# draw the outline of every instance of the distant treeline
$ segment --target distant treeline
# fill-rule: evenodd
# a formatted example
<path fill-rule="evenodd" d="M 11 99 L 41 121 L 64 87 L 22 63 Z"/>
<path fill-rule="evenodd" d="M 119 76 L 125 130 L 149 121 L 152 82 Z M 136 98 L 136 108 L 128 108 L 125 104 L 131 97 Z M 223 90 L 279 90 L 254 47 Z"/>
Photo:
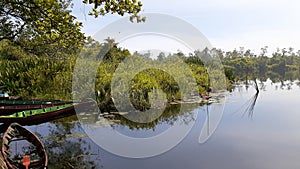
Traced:
<path fill-rule="evenodd" d="M 249 50 L 245 50 L 242 48 L 239 50 L 234 50 L 229 52 L 225 52 L 220 50 L 214 50 L 221 59 L 224 65 L 225 70 L 227 78 L 231 81 L 260 79 L 260 80 L 264 81 L 269 77 L 273 82 L 277 82 L 287 80 L 293 81 L 295 80 L 299 80 L 300 76 L 300 50 L 296 51 L 292 48 L 286 49 L 278 49 L 269 56 L 266 55 L 267 51 L 267 47 L 263 47 L 259 55 L 253 53 Z"/>

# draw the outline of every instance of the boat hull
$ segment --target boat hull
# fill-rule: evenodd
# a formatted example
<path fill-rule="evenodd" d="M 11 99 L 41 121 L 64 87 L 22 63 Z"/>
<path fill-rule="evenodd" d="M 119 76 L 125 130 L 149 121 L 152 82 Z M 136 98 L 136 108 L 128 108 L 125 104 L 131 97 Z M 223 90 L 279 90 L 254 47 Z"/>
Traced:
<path fill-rule="evenodd" d="M 75 115 L 77 111 L 82 111 L 89 108 L 94 102 L 82 102 L 78 103 L 68 104 L 70 106 L 59 109 L 56 110 L 55 107 L 59 107 L 61 106 L 50 107 L 45 109 L 50 109 L 45 111 L 44 111 L 39 114 L 29 115 L 25 117 L 23 115 L 25 114 L 22 112 L 14 113 L 14 114 L 7 116 L 0 116 L 0 123 L 8 124 L 13 123 L 18 123 L 22 125 L 35 125 L 51 121 L 70 116 Z M 37 111 L 41 110 L 42 109 L 37 109 Z M 51 110 L 52 107 L 55 110 Z M 26 111 L 27 114 L 30 111 Z"/>
<path fill-rule="evenodd" d="M 33 168 L 31 167 L 42 169 L 47 168 L 48 164 L 48 157 L 46 153 L 45 148 L 43 144 L 37 136 L 25 128 L 20 125 L 16 123 L 11 123 L 13 124 L 9 125 L 3 136 L 1 152 L 4 159 L 8 168 L 13 169 L 18 168 L 16 169 L 21 169 L 25 168 L 20 161 L 15 161 L 10 157 L 10 153 L 11 146 L 10 148 L 10 143 L 17 140 L 26 140 L 37 148 L 36 149 L 39 159 L 30 163 L 29 168 Z"/>
<path fill-rule="evenodd" d="M 9 115 L 17 112 L 29 110 L 40 109 L 49 107 L 58 106 L 60 105 L 72 103 L 73 102 L 70 101 L 66 102 L 59 102 L 55 103 L 41 104 L 22 104 L 12 105 L 14 104 L 8 105 L 0 105 L 0 116 L 7 115 Z"/>

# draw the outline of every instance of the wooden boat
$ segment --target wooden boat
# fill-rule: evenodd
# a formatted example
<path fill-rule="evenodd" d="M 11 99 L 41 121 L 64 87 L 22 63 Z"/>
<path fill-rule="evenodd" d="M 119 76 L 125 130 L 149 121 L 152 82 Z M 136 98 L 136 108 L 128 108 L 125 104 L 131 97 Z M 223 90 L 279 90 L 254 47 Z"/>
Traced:
<path fill-rule="evenodd" d="M 39 124 L 69 116 L 77 114 L 76 113 L 76 111 L 80 111 L 86 109 L 84 108 L 89 108 L 90 104 L 91 105 L 95 103 L 91 101 L 87 101 L 85 102 L 71 103 L 67 104 L 50 107 L 45 108 L 41 109 L 29 110 L 19 112 L 8 115 L 0 116 L 0 123 L 4 123 L 8 124 L 16 122 L 22 125 L 34 125 Z"/>
<path fill-rule="evenodd" d="M 68 101 L 64 102 L 46 102 L 43 104 L 19 104 L 13 105 L 15 104 L 9 105 L 0 105 L 0 116 L 7 115 L 8 115 L 22 111 L 28 110 L 41 109 L 49 107 L 52 107 L 66 104 L 71 103 L 73 102 L 71 101 Z M 27 102 L 22 102 L 18 101 L 20 102 L 15 102 L 18 103 L 25 103 Z M 30 103 L 34 103 L 36 102 L 32 102 Z M 40 101 L 39 103 L 41 103 Z"/>
<path fill-rule="evenodd" d="M 1 152 L 4 159 L 8 168 L 13 169 L 25 169 L 24 162 L 25 164 L 25 159 L 27 159 L 29 164 L 29 168 L 40 169 L 46 169 L 48 165 L 48 158 L 44 146 L 38 137 L 27 129 L 16 123 L 12 123 L 7 129 L 3 136 L 2 143 L 2 147 Z M 17 142 L 18 141 L 26 141 L 31 144 L 33 148 L 26 152 L 28 153 L 24 155 L 25 156 L 19 158 L 15 156 L 12 155 L 11 145 L 13 142 Z"/>

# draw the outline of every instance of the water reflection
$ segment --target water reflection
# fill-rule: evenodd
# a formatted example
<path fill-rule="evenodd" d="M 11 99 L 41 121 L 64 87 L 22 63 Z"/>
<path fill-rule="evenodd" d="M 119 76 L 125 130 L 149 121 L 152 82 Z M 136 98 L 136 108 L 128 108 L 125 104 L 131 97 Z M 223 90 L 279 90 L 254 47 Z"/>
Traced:
<path fill-rule="evenodd" d="M 64 168 L 69 169 L 78 168 L 82 169 L 87 168 L 87 169 L 98 168 L 101 164 L 99 149 L 93 148 L 91 142 L 88 138 L 86 134 L 82 131 L 80 125 L 77 120 L 75 116 L 74 117 L 63 119 L 65 120 L 60 120 L 43 125 L 38 128 L 33 128 L 33 131 L 35 131 L 43 141 L 45 145 L 49 159 L 49 168 Z"/>
<path fill-rule="evenodd" d="M 247 91 L 245 86 L 241 85 L 236 87 L 227 97 L 227 102 L 222 120 L 220 125 L 210 139 L 204 144 L 198 144 L 201 127 L 204 135 L 210 135 L 212 130 L 212 121 L 214 117 L 213 107 L 218 107 L 216 102 L 208 105 L 195 104 L 169 105 L 164 113 L 157 119 L 149 123 L 133 123 L 120 115 L 116 114 L 112 116 L 108 115 L 91 114 L 86 116 L 86 122 L 95 125 L 93 131 L 99 128 L 112 127 L 119 132 L 125 135 L 143 138 L 160 134 L 173 125 L 179 125 L 175 122 L 180 121 L 180 126 L 188 125 L 193 122 L 195 125 L 189 134 L 180 144 L 164 154 L 150 158 L 136 160 L 117 156 L 106 151 L 94 143 L 84 132 L 77 120 L 75 116 L 35 126 L 27 127 L 39 134 L 46 146 L 49 156 L 50 168 L 100 168 L 113 169 L 120 168 L 124 169 L 139 168 L 149 169 L 158 168 L 165 168 L 180 169 L 184 168 L 193 169 L 219 168 L 230 169 L 234 168 L 253 169 L 266 169 L 299 168 L 300 144 L 300 138 L 299 131 L 300 129 L 299 96 L 300 85 L 299 81 L 287 81 L 276 83 L 269 81 L 258 83 L 260 92 L 256 93 L 255 87 L 250 85 Z M 99 119 L 105 119 L 105 123 L 99 122 Z M 236 116 L 231 116 L 238 109 Z M 244 115 L 250 118 L 241 118 Z M 121 148 L 125 145 L 119 143 Z M 197 112 L 199 117 L 195 118 Z M 183 108 L 185 111 L 178 111 Z M 112 140 L 112 142 L 117 142 L 117 140 Z"/>
<path fill-rule="evenodd" d="M 260 92 L 256 92 L 247 102 L 246 104 L 246 108 L 243 114 L 244 117 L 245 113 L 246 115 L 247 113 L 249 118 L 253 118 L 253 114 L 256 103 L 259 93 Z"/>
<path fill-rule="evenodd" d="M 260 89 L 256 81 L 256 80 L 253 81 L 253 85 L 256 91 L 254 95 L 242 106 L 245 106 L 246 107 L 244 111 L 242 116 L 245 116 L 246 113 L 250 119 L 251 118 L 252 119 L 254 111 L 254 110 L 257 100 L 260 90 L 263 89 L 265 90 L 266 86 L 262 81 L 260 84 Z"/>

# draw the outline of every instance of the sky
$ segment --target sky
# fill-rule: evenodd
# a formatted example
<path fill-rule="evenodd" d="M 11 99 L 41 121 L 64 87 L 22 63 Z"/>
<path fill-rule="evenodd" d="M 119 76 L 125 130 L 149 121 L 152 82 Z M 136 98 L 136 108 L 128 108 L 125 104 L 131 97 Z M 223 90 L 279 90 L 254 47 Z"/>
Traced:
<path fill-rule="evenodd" d="M 241 48 L 250 49 L 255 53 L 259 53 L 261 47 L 268 46 L 269 53 L 274 51 L 278 48 L 286 48 L 293 47 L 296 51 L 300 49 L 300 1 L 296 0 L 226 0 L 160 0 L 141 0 L 143 4 L 143 13 L 158 13 L 167 14 L 182 19 L 195 27 L 208 39 L 212 46 L 226 51 Z M 109 15 L 95 19 L 91 16 L 85 15 L 90 10 L 90 6 L 82 4 L 80 0 L 74 0 L 73 14 L 77 17 L 79 21 L 83 22 L 83 32 L 87 35 L 93 36 L 100 30 L 106 26 L 123 18 L 115 15 Z M 138 50 L 144 50 L 138 42 L 144 37 L 137 37 L 137 40 L 130 39 L 122 45 L 129 48 L 135 48 Z M 169 43 L 162 39 L 160 44 L 155 41 L 149 41 L 153 45 L 145 44 L 154 48 L 163 44 Z M 146 35 L 143 40 L 146 41 Z"/>

